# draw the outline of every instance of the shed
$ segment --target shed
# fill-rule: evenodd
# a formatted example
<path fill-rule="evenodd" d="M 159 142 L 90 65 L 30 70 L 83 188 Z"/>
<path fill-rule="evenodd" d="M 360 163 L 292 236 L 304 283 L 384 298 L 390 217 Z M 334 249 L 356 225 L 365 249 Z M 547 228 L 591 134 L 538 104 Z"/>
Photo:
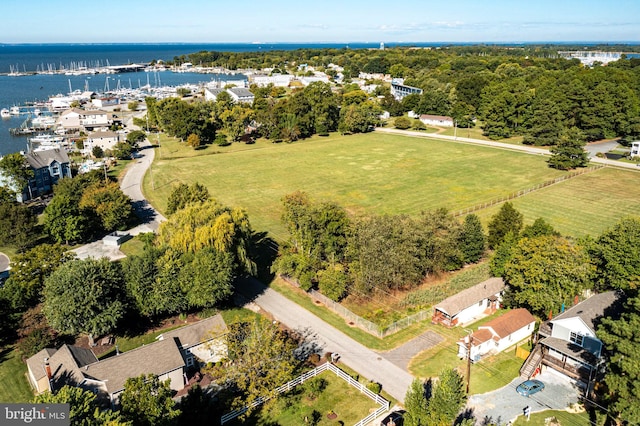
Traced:
<path fill-rule="evenodd" d="M 500 306 L 501 297 L 505 287 L 503 279 L 494 277 L 487 280 L 460 292 L 442 301 L 434 307 L 434 314 L 432 318 L 432 322 L 451 327 L 460 324 L 465 324 L 473 321 L 485 315 L 495 312 Z"/>

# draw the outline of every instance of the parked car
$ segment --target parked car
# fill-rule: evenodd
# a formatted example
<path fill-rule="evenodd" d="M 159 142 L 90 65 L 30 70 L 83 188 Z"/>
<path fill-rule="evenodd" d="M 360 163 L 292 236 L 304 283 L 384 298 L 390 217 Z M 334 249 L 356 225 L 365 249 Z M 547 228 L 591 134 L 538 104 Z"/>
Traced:
<path fill-rule="evenodd" d="M 544 383 L 538 380 L 528 380 L 517 386 L 516 390 L 519 394 L 527 397 L 538 392 L 543 390 L 545 387 Z"/>
<path fill-rule="evenodd" d="M 403 412 L 395 411 L 394 411 L 384 418 L 380 424 L 380 426 L 403 426 Z"/>

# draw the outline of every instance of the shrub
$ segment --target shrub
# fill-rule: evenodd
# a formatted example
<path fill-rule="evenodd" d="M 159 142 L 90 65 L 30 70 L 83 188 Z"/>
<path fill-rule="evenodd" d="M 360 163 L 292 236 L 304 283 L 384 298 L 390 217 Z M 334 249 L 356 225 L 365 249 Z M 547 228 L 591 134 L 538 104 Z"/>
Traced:
<path fill-rule="evenodd" d="M 376 382 L 371 381 L 366 385 L 367 389 L 376 394 L 378 394 L 380 393 L 382 389 L 382 385 L 381 384 Z"/>
<path fill-rule="evenodd" d="M 314 399 L 318 397 L 327 386 L 327 381 L 323 378 L 319 377 L 315 377 L 308 381 L 304 385 L 304 392 L 305 396 L 309 399 Z"/>
<path fill-rule="evenodd" d="M 411 122 L 408 117 L 401 116 L 403 117 L 399 117 L 394 120 L 394 125 L 397 129 L 406 130 L 404 129 L 409 129 L 411 126 Z"/>

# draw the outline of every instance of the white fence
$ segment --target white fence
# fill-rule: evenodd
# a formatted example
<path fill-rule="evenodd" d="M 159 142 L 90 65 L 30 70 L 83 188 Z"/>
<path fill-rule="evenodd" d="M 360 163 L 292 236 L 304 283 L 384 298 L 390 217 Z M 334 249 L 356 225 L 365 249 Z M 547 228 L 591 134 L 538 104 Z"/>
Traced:
<path fill-rule="evenodd" d="M 366 388 L 366 386 L 360 383 L 332 363 L 327 362 L 275 389 L 276 394 L 288 392 L 296 386 L 299 385 L 323 372 L 328 370 L 333 372 L 352 386 L 358 389 L 380 406 L 377 410 L 359 421 L 353 426 L 364 426 L 385 412 L 389 410 L 390 402 Z M 227 422 L 236 418 L 246 412 L 249 408 L 253 408 L 262 404 L 267 401 L 270 397 L 260 397 L 253 402 L 248 406 L 231 412 L 221 416 L 221 426 Z"/>

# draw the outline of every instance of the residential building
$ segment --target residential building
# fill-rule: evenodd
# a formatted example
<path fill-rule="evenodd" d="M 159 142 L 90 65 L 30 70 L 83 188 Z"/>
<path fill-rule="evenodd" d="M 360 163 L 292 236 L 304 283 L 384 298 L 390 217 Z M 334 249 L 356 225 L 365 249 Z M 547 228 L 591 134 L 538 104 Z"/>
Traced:
<path fill-rule="evenodd" d="M 632 158 L 636 157 L 640 157 L 640 141 L 635 141 L 637 142 L 632 142 L 630 153 L 630 157 Z"/>
<path fill-rule="evenodd" d="M 252 83 L 260 87 L 265 87 L 271 84 L 275 87 L 288 87 L 290 83 L 294 78 L 294 76 L 289 74 L 277 74 L 275 75 L 256 75 L 252 77 Z"/>
<path fill-rule="evenodd" d="M 426 125 L 430 126 L 445 127 L 454 127 L 454 122 L 453 118 L 448 116 L 432 115 L 422 114 L 419 118 L 420 121 Z"/>
<path fill-rule="evenodd" d="M 253 103 L 254 97 L 253 93 L 247 89 L 238 87 L 234 87 L 227 89 L 217 88 L 213 88 L 208 87 L 204 89 L 205 101 L 215 101 L 220 93 L 225 92 L 229 94 L 231 98 L 234 103 Z"/>
<path fill-rule="evenodd" d="M 219 314 L 196 323 L 164 333 L 158 337 L 158 341 L 102 360 L 98 360 L 90 349 L 69 345 L 64 345 L 58 349 L 48 348 L 42 350 L 27 360 L 28 378 L 35 391 L 39 393 L 49 390 L 55 390 L 65 385 L 71 385 L 90 390 L 113 405 L 117 405 L 127 379 L 146 374 L 157 375 L 161 381 L 169 380 L 169 387 L 176 392 L 182 390 L 188 382 L 187 371 L 199 368 L 199 363 L 216 362 L 227 356 L 226 335 L 228 330 L 224 321 Z"/>
<path fill-rule="evenodd" d="M 401 101 L 405 97 L 411 94 L 415 94 L 420 95 L 424 92 L 422 89 L 410 86 L 405 85 L 394 78 L 391 84 L 391 93 L 395 99 Z"/>
<path fill-rule="evenodd" d="M 102 128 L 106 129 L 113 124 L 112 114 L 99 110 L 90 111 L 77 108 L 71 108 L 62 113 L 59 118 L 59 124 L 65 131 L 78 130 L 92 131 Z"/>
<path fill-rule="evenodd" d="M 120 134 L 112 131 L 97 131 L 90 133 L 84 143 L 84 150 L 87 152 L 92 152 L 93 148 L 97 146 L 101 148 L 103 151 L 108 150 L 112 150 L 119 141 L 120 143 Z"/>
<path fill-rule="evenodd" d="M 510 311 L 488 322 L 469 335 L 461 339 L 458 343 L 458 356 L 461 358 L 466 358 L 469 350 L 471 359 L 476 362 L 483 356 L 499 353 L 525 339 L 533 336 L 536 320 L 525 308 L 519 308 Z"/>
<path fill-rule="evenodd" d="M 501 297 L 505 287 L 504 281 L 500 278 L 491 278 L 485 281 L 458 293 L 442 301 L 435 306 L 432 322 L 451 327 L 458 325 L 467 324 L 487 315 L 495 312 L 500 306 Z"/>
<path fill-rule="evenodd" d="M 28 164 L 33 171 L 34 175 L 29 181 L 24 189 L 18 194 L 17 199 L 20 202 L 24 202 L 39 196 L 50 193 L 59 179 L 66 177 L 72 177 L 69 157 L 64 149 L 55 148 L 46 150 L 36 151 L 25 154 L 25 158 Z"/>
<path fill-rule="evenodd" d="M 538 334 L 538 342 L 520 371 L 522 377 L 531 378 L 543 365 L 552 368 L 571 378 L 589 383 L 596 377 L 603 359 L 603 344 L 596 334 L 597 327 L 603 318 L 611 318 L 616 319 L 620 317 L 625 296 L 620 292 L 611 291 L 594 295 L 566 310 L 552 319 L 541 324 Z"/>

